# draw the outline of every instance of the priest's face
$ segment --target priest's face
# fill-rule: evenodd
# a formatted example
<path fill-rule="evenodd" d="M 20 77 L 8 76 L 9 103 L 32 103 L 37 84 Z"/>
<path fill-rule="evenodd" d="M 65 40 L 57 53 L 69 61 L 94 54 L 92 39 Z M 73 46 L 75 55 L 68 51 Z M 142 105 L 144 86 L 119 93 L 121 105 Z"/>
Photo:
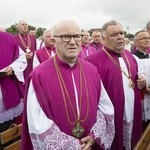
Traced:
<path fill-rule="evenodd" d="M 138 33 L 136 36 L 135 45 L 138 47 L 136 48 L 142 51 L 145 52 L 148 50 L 146 49 L 150 47 L 150 36 L 148 32 L 146 31 L 145 31 Z"/>
<path fill-rule="evenodd" d="M 90 36 L 89 32 L 85 31 L 82 32 L 83 37 L 82 40 L 82 44 L 85 45 L 89 43 L 90 41 Z"/>
<path fill-rule="evenodd" d="M 56 49 L 56 51 L 61 60 L 68 63 L 71 63 L 76 62 L 78 55 L 81 49 L 81 41 L 82 39 L 81 30 L 77 24 L 71 21 L 67 21 L 62 23 L 57 27 L 56 33 L 54 33 Z"/>
<path fill-rule="evenodd" d="M 43 38 L 45 45 L 46 46 L 50 48 L 54 47 L 55 45 L 54 38 L 51 32 L 48 32 L 44 34 L 43 37 Z"/>
<path fill-rule="evenodd" d="M 124 34 L 122 26 L 118 24 L 119 25 L 109 25 L 107 28 L 105 33 L 103 37 L 103 41 L 105 46 L 108 47 L 108 48 L 116 53 L 121 53 L 124 48 L 125 44 L 124 46 Z"/>
<path fill-rule="evenodd" d="M 18 24 L 18 29 L 21 34 L 26 34 L 28 31 L 28 26 L 26 22 L 24 21 L 20 21 Z"/>
<path fill-rule="evenodd" d="M 93 42 L 98 44 L 101 43 L 102 43 L 102 39 L 101 32 L 99 31 L 93 31 L 92 36 Z"/>

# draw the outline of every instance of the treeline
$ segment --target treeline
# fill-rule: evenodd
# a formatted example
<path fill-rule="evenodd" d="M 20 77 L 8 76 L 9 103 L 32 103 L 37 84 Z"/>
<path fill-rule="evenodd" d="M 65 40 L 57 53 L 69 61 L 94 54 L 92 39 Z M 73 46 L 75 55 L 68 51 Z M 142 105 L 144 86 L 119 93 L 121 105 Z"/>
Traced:
<path fill-rule="evenodd" d="M 37 39 L 38 38 L 43 35 L 43 32 L 47 29 L 45 28 L 39 27 L 37 28 L 33 26 L 29 25 L 28 26 L 28 30 L 30 31 L 31 30 L 35 30 L 36 31 L 35 35 Z M 6 29 L 6 31 L 14 35 L 18 33 L 19 32 L 17 27 L 17 23 L 16 23 L 12 25 Z"/>
<path fill-rule="evenodd" d="M 29 25 L 28 26 L 29 32 L 31 30 L 35 30 L 36 31 L 35 35 L 37 39 L 38 38 L 43 35 L 43 32 L 47 29 L 45 28 L 39 27 L 37 28 L 33 26 Z M 16 23 L 12 25 L 8 28 L 5 30 L 8 32 L 15 35 L 16 34 L 19 32 L 17 28 L 17 23 Z M 126 38 L 132 39 L 134 36 L 135 35 L 125 32 L 124 33 Z"/>

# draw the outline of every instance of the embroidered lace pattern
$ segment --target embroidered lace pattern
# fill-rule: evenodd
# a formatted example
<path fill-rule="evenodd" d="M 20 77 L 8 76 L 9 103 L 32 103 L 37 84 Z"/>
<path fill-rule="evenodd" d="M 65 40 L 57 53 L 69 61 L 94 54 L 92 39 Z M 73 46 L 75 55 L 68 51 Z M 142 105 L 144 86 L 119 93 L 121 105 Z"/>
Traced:
<path fill-rule="evenodd" d="M 97 121 L 93 127 L 92 126 L 91 132 L 95 133 L 94 134 L 95 139 L 97 143 L 97 144 L 101 146 L 101 148 L 106 149 L 110 148 L 113 140 L 114 138 L 115 131 L 114 128 L 114 120 L 112 116 L 110 115 L 103 114 L 100 110 L 99 110 L 97 114 Z"/>
<path fill-rule="evenodd" d="M 66 133 L 61 132 L 59 128 L 58 128 L 56 124 L 53 124 L 50 129 L 49 129 L 43 133 L 42 134 L 38 134 L 38 135 L 34 133 L 32 133 L 30 134 L 32 142 L 34 149 L 35 150 L 80 150 L 80 147 L 79 140 L 75 138 L 65 134 Z"/>
<path fill-rule="evenodd" d="M 128 124 L 125 120 L 123 126 L 123 145 L 125 146 L 126 150 L 131 150 L 131 141 L 132 133 L 133 121 L 132 121 L 129 123 Z"/>
<path fill-rule="evenodd" d="M 2 123 L 6 121 L 13 120 L 15 116 L 16 117 L 20 115 L 21 115 L 21 114 L 23 110 L 23 103 L 22 99 L 21 102 L 15 107 L 11 108 L 7 110 L 6 109 L 5 107 L 2 99 L 0 99 L 0 123 Z"/>

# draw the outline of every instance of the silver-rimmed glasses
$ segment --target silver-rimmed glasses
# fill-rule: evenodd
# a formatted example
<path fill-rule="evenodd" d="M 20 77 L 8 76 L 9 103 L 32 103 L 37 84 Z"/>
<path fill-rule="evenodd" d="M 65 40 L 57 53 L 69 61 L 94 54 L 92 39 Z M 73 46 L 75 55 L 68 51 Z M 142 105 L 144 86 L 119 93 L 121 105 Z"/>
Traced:
<path fill-rule="evenodd" d="M 76 43 L 77 42 L 81 41 L 83 36 L 81 35 L 83 34 L 75 34 L 73 35 L 66 34 L 62 35 L 57 35 L 53 37 L 60 37 L 63 42 L 69 42 L 71 39 L 72 37 Z"/>

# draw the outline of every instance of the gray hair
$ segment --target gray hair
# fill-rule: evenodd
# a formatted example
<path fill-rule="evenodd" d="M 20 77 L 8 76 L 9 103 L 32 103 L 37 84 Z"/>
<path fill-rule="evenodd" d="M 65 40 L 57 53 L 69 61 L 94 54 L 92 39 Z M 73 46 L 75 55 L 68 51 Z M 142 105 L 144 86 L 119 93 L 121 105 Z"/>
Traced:
<path fill-rule="evenodd" d="M 92 33 L 92 37 L 94 33 L 100 33 L 101 35 L 101 30 L 95 29 Z"/>
<path fill-rule="evenodd" d="M 136 41 L 139 33 L 146 32 L 148 33 L 149 32 L 145 30 L 141 30 L 137 32 L 136 32 L 134 36 L 134 43 Z"/>
<path fill-rule="evenodd" d="M 46 35 L 48 34 L 53 36 L 52 31 L 50 30 L 45 30 L 43 33 L 43 39 L 45 36 Z"/>
<path fill-rule="evenodd" d="M 20 20 L 17 25 L 19 27 L 22 23 L 26 23 L 28 25 L 26 21 L 22 20 Z"/>
<path fill-rule="evenodd" d="M 53 27 L 53 34 L 56 35 L 59 33 L 60 29 L 65 28 L 67 27 L 65 26 L 72 25 L 70 26 L 74 25 L 75 27 L 80 29 L 81 32 L 81 29 L 79 25 L 73 20 L 68 20 L 66 19 L 62 21 L 57 24 Z"/>
<path fill-rule="evenodd" d="M 113 25 L 122 25 L 120 23 L 114 20 L 112 20 L 107 22 L 102 26 L 101 30 L 102 36 L 104 36 L 108 26 Z"/>
<path fill-rule="evenodd" d="M 149 21 L 146 26 L 147 31 L 150 27 L 150 21 Z"/>

